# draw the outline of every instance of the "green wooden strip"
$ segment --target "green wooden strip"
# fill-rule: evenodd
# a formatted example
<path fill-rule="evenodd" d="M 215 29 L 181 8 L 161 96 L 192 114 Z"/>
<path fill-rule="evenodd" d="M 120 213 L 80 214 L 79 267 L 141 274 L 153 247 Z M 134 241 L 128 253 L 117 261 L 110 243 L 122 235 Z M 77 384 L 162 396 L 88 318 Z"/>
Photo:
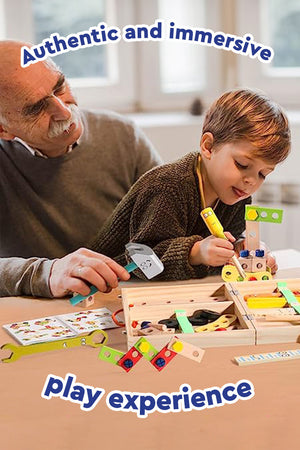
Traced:
<path fill-rule="evenodd" d="M 123 357 L 125 353 L 122 352 L 112 348 L 106 346 L 102 346 L 102 347 L 98 355 L 98 358 L 105 361 L 109 362 L 115 365 L 117 365 L 119 360 Z"/>
<path fill-rule="evenodd" d="M 277 286 L 279 290 L 283 295 L 291 307 L 299 314 L 300 314 L 300 305 L 296 297 L 295 296 L 287 286 L 287 283 L 285 282 L 279 282 L 278 281 Z"/>
<path fill-rule="evenodd" d="M 267 208 L 261 207 L 254 205 L 246 205 L 245 208 L 245 220 L 248 221 L 264 222 L 273 223 L 282 223 L 283 211 L 282 209 Z M 255 212 L 257 213 L 256 217 L 252 217 L 252 215 L 255 216 Z"/>
<path fill-rule="evenodd" d="M 178 321 L 180 327 L 183 333 L 194 333 L 194 331 L 193 327 L 189 321 L 186 315 L 186 311 L 184 310 L 175 310 L 176 317 Z"/>

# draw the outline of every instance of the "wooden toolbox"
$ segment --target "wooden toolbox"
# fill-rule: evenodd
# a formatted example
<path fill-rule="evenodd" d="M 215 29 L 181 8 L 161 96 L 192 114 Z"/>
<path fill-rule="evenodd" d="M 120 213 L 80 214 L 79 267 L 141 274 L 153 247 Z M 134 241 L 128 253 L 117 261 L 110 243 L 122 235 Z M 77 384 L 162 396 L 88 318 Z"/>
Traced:
<path fill-rule="evenodd" d="M 287 311 L 291 308 L 260 308 L 249 308 L 247 301 L 245 300 L 245 296 L 252 294 L 265 294 L 267 295 L 273 292 L 277 288 L 277 283 L 281 281 L 286 282 L 288 288 L 292 291 L 300 291 L 300 279 L 273 280 L 257 282 L 249 282 L 231 283 L 231 293 L 235 302 L 241 304 L 246 314 L 251 321 L 256 331 L 256 344 L 278 343 L 297 342 L 300 337 L 300 322 L 275 321 L 276 316 L 280 317 L 279 312 L 284 313 L 284 309 Z M 265 318 L 269 316 L 274 318 L 270 322 Z"/>
<path fill-rule="evenodd" d="M 175 310 L 184 310 L 187 316 L 192 315 L 196 310 L 205 309 L 224 314 L 233 314 L 237 316 L 234 329 L 229 329 L 225 331 L 220 331 L 189 333 L 181 333 L 176 330 L 176 335 L 188 342 L 203 348 L 212 347 L 242 345 L 251 345 L 265 343 L 297 342 L 300 331 L 300 325 L 286 322 L 268 322 L 262 317 L 257 317 L 257 314 L 261 314 L 261 310 L 250 309 L 244 299 L 245 295 L 267 293 L 271 293 L 276 289 L 278 281 L 286 281 L 288 289 L 295 290 L 300 290 L 300 279 L 293 279 L 289 280 L 278 280 L 229 283 L 207 283 L 176 285 L 168 285 L 127 288 L 122 288 L 122 299 L 127 333 L 128 349 L 141 337 L 136 335 L 136 331 L 132 324 L 144 321 L 157 322 L 162 319 L 168 319 L 174 314 Z M 157 348 L 161 348 L 169 342 L 173 335 L 166 333 L 154 334 L 144 336 Z M 276 311 L 272 307 L 270 313 Z"/>

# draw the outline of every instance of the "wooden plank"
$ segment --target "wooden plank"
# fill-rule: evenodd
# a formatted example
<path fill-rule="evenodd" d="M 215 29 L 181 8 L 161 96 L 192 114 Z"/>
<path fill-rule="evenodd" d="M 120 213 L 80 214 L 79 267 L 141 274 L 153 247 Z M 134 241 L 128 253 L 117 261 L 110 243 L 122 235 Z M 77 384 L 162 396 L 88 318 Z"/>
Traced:
<path fill-rule="evenodd" d="M 296 359 L 300 359 L 300 352 L 299 348 L 294 350 L 288 350 L 282 351 L 257 354 L 240 356 L 234 358 L 238 365 L 245 366 L 255 364 L 283 361 Z"/>
<path fill-rule="evenodd" d="M 259 249 L 260 242 L 259 223 L 254 221 L 246 221 L 246 231 L 245 244 L 245 248 L 250 251 Z"/>

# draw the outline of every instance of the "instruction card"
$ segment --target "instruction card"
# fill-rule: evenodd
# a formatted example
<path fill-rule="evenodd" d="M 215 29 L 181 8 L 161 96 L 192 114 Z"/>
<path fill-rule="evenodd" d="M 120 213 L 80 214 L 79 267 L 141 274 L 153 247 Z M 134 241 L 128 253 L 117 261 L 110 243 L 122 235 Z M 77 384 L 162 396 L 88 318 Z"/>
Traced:
<path fill-rule="evenodd" d="M 62 339 L 75 336 L 98 329 L 116 328 L 117 326 L 113 321 L 111 317 L 112 315 L 111 311 L 106 308 L 100 308 L 98 309 L 78 312 L 56 316 L 52 316 L 4 325 L 3 326 L 20 344 L 25 345 Z"/>

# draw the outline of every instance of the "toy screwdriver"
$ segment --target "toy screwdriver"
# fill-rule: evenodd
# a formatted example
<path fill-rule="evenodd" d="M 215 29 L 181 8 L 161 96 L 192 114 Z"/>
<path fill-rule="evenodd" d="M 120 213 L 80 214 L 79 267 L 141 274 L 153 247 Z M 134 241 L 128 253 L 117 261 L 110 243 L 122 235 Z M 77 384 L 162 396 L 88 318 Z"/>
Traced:
<path fill-rule="evenodd" d="M 217 217 L 215 213 L 211 207 L 210 207 L 203 209 L 201 212 L 201 216 L 212 235 L 216 237 L 221 238 L 228 240 L 224 233 L 223 228 Z M 246 274 L 236 256 L 235 255 L 231 258 L 241 277 L 244 279 L 246 278 Z"/>

